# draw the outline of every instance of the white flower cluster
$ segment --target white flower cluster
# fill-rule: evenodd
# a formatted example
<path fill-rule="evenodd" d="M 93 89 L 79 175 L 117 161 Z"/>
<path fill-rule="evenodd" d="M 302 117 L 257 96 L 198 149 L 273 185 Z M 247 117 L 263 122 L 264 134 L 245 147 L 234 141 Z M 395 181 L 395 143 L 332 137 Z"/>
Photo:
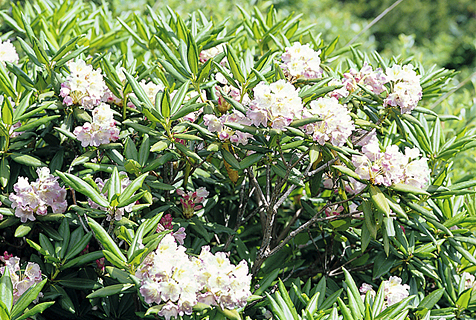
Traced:
<path fill-rule="evenodd" d="M 185 252 L 186 248 L 176 243 L 173 235 L 167 234 L 160 243 L 157 249 L 146 257 L 136 275 L 141 281 L 140 292 L 146 303 L 164 304 L 159 314 L 167 319 L 176 318 L 180 316 L 192 314 L 192 307 L 198 303 L 203 303 L 214 306 L 219 306 L 224 309 L 231 309 L 244 307 L 248 298 L 251 294 L 250 289 L 251 275 L 248 274 L 248 267 L 245 261 L 240 262 L 237 266 L 231 264 L 225 253 L 220 252 L 213 255 L 208 247 L 203 247 L 199 257 L 188 256 Z"/>
<path fill-rule="evenodd" d="M 92 66 L 86 64 L 84 60 L 79 59 L 77 62 L 71 61 L 67 63 L 67 65 L 71 73 L 61 85 L 60 96 L 64 98 L 63 103 L 68 106 L 75 105 L 73 104 L 81 105 L 87 109 L 91 109 L 99 104 L 102 100 L 107 88 L 100 69 L 94 70 Z"/>
<path fill-rule="evenodd" d="M 92 113 L 93 117 L 92 123 L 87 122 L 83 126 L 79 126 L 74 129 L 73 133 L 80 142 L 83 147 L 92 146 L 99 146 L 117 140 L 119 137 L 120 130 L 115 125 L 116 123 L 113 117 L 113 112 L 108 104 L 102 103 L 94 109 Z"/>
<path fill-rule="evenodd" d="M 402 286 L 402 279 L 396 276 L 390 276 L 389 280 L 383 281 L 383 288 L 385 296 L 385 302 L 382 311 L 388 307 L 398 303 L 409 296 L 410 285 L 404 284 Z M 360 293 L 365 294 L 369 291 L 372 296 L 375 296 L 375 292 L 370 284 L 363 283 L 360 289 L 359 288 Z M 361 297 L 364 298 L 364 296 Z"/>
<path fill-rule="evenodd" d="M 207 114 L 203 116 L 204 122 L 210 132 L 217 132 L 220 140 L 230 140 L 232 143 L 245 145 L 248 143 L 248 139 L 253 137 L 253 135 L 248 133 L 242 132 L 238 130 L 233 130 L 223 124 L 228 123 L 235 123 L 245 125 L 251 125 L 251 120 L 249 119 L 240 112 L 234 109 L 232 113 L 227 113 L 223 115 L 219 118 L 212 114 Z"/>
<path fill-rule="evenodd" d="M 420 156 L 420 152 L 418 148 L 405 148 L 405 154 L 401 153 L 397 145 L 391 145 L 385 152 L 381 152 L 375 131 L 368 135 L 367 139 L 362 140 L 359 144 L 363 145 L 362 150 L 363 155 L 352 155 L 352 162 L 355 167 L 355 171 L 361 179 L 368 180 L 372 183 L 386 186 L 390 186 L 393 184 L 402 183 L 420 188 L 424 187 L 428 181 L 430 172 L 427 162 L 427 158 L 416 159 Z"/>
<path fill-rule="evenodd" d="M 298 94 L 298 92 L 292 84 L 284 80 L 280 80 L 269 85 L 263 82 L 260 83 L 253 89 L 254 93 L 254 98 L 250 104 L 250 108 L 247 112 L 247 117 L 252 120 L 252 124 L 258 127 L 261 124 L 266 127 L 268 126 L 268 122 L 271 123 L 271 127 L 277 129 L 281 129 L 290 124 L 295 118 L 299 119 L 302 117 L 303 107 L 302 101 Z"/>
<path fill-rule="evenodd" d="M 348 72 L 343 75 L 343 84 L 345 89 L 350 92 L 353 92 L 359 88 L 358 85 L 360 85 L 366 88 L 374 93 L 378 95 L 383 92 L 387 90 L 384 84 L 388 82 L 388 79 L 380 68 L 373 70 L 371 66 L 366 62 L 358 72 L 356 69 L 352 68 Z"/>
<path fill-rule="evenodd" d="M 399 106 L 402 114 L 411 112 L 415 108 L 422 97 L 422 89 L 420 85 L 420 80 L 421 76 L 416 74 L 416 73 L 413 69 L 413 65 L 409 64 L 402 67 L 401 65 L 395 65 L 391 68 L 387 68 L 386 73 L 387 80 L 391 83 L 392 90 L 384 101 L 384 106 L 390 105 L 394 107 Z"/>
<path fill-rule="evenodd" d="M 30 184 L 27 177 L 19 177 L 17 182 L 14 186 L 15 193 L 10 193 L 9 198 L 12 202 L 12 206 L 15 210 L 15 216 L 20 218 L 23 223 L 28 220 L 35 221 L 36 219 L 34 214 L 41 215 L 47 215 L 48 207 L 51 207 L 53 213 L 63 213 L 67 210 L 66 190 L 57 183 L 58 178 L 50 174 L 50 170 L 46 167 L 37 169 L 38 179 Z"/>
<path fill-rule="evenodd" d="M 12 284 L 13 292 L 13 304 L 15 304 L 24 293 L 32 286 L 42 281 L 42 275 L 40 267 L 37 263 L 29 262 L 26 267 L 25 270 L 21 270 L 20 265 L 20 258 L 14 257 L 6 252 L 0 257 L 0 261 L 4 263 L 4 267 L 0 267 L 0 274 L 3 275 L 5 271 L 5 267 L 8 267 L 9 272 Z M 37 303 L 40 297 L 44 295 L 40 292 L 37 298 L 32 303 Z"/>
<path fill-rule="evenodd" d="M 219 54 L 223 52 L 224 52 L 224 44 L 223 46 L 222 44 L 217 46 L 201 51 L 199 55 L 200 62 L 204 63 L 210 59 L 212 59 Z"/>
<path fill-rule="evenodd" d="M 321 61 L 320 56 L 321 51 L 314 51 L 308 44 L 303 45 L 296 41 L 291 47 L 286 47 L 285 52 L 281 57 L 283 63 L 281 67 L 286 75 L 295 79 L 311 79 L 320 78 L 322 74 L 322 70 L 320 66 Z"/>
<path fill-rule="evenodd" d="M 462 277 L 464 274 L 465 280 L 465 290 L 471 288 L 473 289 L 473 292 L 476 288 L 476 279 L 474 275 L 467 272 L 463 272 Z"/>
<path fill-rule="evenodd" d="M 0 62 L 4 63 L 5 62 L 16 63 L 19 61 L 19 57 L 14 46 L 13 45 L 10 41 L 10 40 L 3 41 L 5 42 L 0 41 Z"/>
<path fill-rule="evenodd" d="M 88 197 L 88 203 L 90 207 L 94 209 L 98 209 L 103 211 L 107 211 L 108 213 L 106 220 L 109 221 L 113 218 L 118 221 L 122 218 L 125 212 L 131 213 L 133 209 L 134 203 L 132 203 L 127 206 L 120 208 L 108 208 L 102 207 L 97 204 Z M 99 189 L 106 199 L 108 198 L 108 194 L 107 187 L 105 188 L 108 184 L 109 179 L 105 180 L 105 181 L 98 177 L 94 180 Z M 121 171 L 119 174 L 121 181 L 121 192 L 123 192 L 131 182 L 126 173 Z"/>
<path fill-rule="evenodd" d="M 329 141 L 332 145 L 339 146 L 343 146 L 350 135 L 355 128 L 353 122 L 345 105 L 340 104 L 336 98 L 332 97 L 322 97 L 310 103 L 311 108 L 305 110 L 303 118 L 310 117 L 318 117 L 322 119 L 322 121 L 317 122 L 306 125 L 303 129 L 307 134 L 312 135 L 314 141 L 322 145 Z"/>

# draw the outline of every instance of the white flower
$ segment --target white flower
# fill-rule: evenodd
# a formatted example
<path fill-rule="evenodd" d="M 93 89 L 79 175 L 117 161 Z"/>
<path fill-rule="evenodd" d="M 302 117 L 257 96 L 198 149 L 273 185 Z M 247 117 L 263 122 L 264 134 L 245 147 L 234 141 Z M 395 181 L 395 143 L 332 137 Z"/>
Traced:
<path fill-rule="evenodd" d="M 281 57 L 283 63 L 281 67 L 286 75 L 296 78 L 309 79 L 320 78 L 322 74 L 322 70 L 320 66 L 321 61 L 320 56 L 321 51 L 314 51 L 308 44 L 303 45 L 296 41 L 291 47 L 286 47 L 285 52 Z"/>
<path fill-rule="evenodd" d="M 13 45 L 10 41 L 10 40 L 3 41 L 5 42 L 0 41 L 0 62 L 6 62 L 17 63 L 19 59 L 19 57 L 14 46 Z"/>

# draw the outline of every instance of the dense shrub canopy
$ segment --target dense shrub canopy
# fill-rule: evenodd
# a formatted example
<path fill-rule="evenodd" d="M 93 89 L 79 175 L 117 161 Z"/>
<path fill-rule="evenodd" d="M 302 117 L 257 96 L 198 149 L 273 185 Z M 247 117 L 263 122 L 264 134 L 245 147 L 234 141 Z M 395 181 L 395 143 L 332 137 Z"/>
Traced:
<path fill-rule="evenodd" d="M 80 319 L 131 319 L 142 318 L 177 319 L 427 319 L 466 318 L 474 316 L 475 237 L 474 233 L 476 180 L 472 175 L 453 174 L 455 157 L 474 147 L 475 129 L 454 116 L 439 114 L 441 96 L 450 90 L 455 72 L 397 55 L 388 59 L 378 53 L 362 50 L 359 44 L 349 46 L 302 23 L 298 14 L 281 15 L 272 7 L 267 11 L 239 9 L 241 18 L 211 20 L 201 11 L 180 15 L 171 8 L 148 7 L 143 13 L 113 13 L 106 4 L 38 0 L 13 5 L 0 13 L 4 22 L 0 46 L 0 218 L 1 242 L 0 319 L 49 319 L 57 316 Z"/>

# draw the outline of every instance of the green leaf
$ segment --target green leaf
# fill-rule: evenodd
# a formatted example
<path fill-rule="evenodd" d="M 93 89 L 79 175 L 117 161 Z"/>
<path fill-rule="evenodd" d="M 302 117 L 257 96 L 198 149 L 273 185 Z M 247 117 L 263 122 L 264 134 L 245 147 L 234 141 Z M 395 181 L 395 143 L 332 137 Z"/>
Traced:
<path fill-rule="evenodd" d="M 118 203 L 122 203 L 123 202 L 127 199 L 131 198 L 134 193 L 140 188 L 141 188 L 143 182 L 146 178 L 148 176 L 148 172 L 143 174 L 131 182 L 121 194 L 118 199 Z"/>
<path fill-rule="evenodd" d="M 171 109 L 170 104 L 171 106 L 170 97 L 168 90 L 164 90 L 164 92 L 160 101 L 160 112 L 163 117 L 167 119 L 168 118 L 170 117 Z M 156 99 L 156 104 L 158 100 L 159 101 L 160 100 Z"/>
<path fill-rule="evenodd" d="M 242 84 L 244 84 L 246 80 L 244 76 L 244 74 L 240 67 L 239 61 L 235 53 L 232 48 L 228 45 L 227 44 L 226 50 L 227 58 L 229 66 L 235 79 L 237 80 Z"/>
<path fill-rule="evenodd" d="M 378 210 L 385 214 L 388 218 L 389 216 L 391 211 L 389 205 L 385 196 L 381 190 L 377 187 L 373 185 L 370 185 L 369 188 L 372 201 Z"/>
<path fill-rule="evenodd" d="M 13 108 L 9 99 L 4 95 L 3 104 L 1 111 L 1 114 L 3 123 L 7 124 L 8 125 L 12 125 L 13 123 Z"/>
<path fill-rule="evenodd" d="M 362 179 L 354 171 L 347 167 L 340 165 L 333 165 L 332 167 L 336 169 L 340 172 L 348 176 L 360 181 Z"/>
<path fill-rule="evenodd" d="M 240 169 L 244 169 L 249 167 L 260 161 L 265 155 L 266 154 L 255 153 L 249 156 L 248 156 L 242 160 L 239 164 Z"/>
<path fill-rule="evenodd" d="M 426 309 L 430 310 L 439 302 L 445 291 L 445 288 L 441 288 L 436 290 L 435 290 L 429 294 L 419 303 L 418 308 L 420 310 Z"/>
<path fill-rule="evenodd" d="M 195 75 L 198 75 L 198 70 L 199 72 L 198 66 L 198 62 L 199 58 L 197 46 L 195 42 L 192 38 L 190 34 L 187 38 L 187 60 L 190 67 L 191 72 Z"/>
<path fill-rule="evenodd" d="M 82 237 L 80 241 L 75 244 L 74 245 L 67 253 L 65 257 L 66 261 L 76 256 L 86 248 L 86 247 L 89 243 L 92 237 L 92 233 L 88 232 L 87 234 Z"/>
<path fill-rule="evenodd" d="M 51 306 L 56 302 L 54 301 L 49 301 L 51 302 L 46 302 L 40 303 L 36 305 L 24 313 L 19 317 L 14 320 L 22 320 L 27 319 L 39 313 L 41 313 L 45 310 Z"/>
<path fill-rule="evenodd" d="M 9 315 L 10 315 L 10 310 L 12 309 L 13 301 L 13 288 L 10 275 L 10 271 L 8 267 L 9 266 L 5 266 L 4 273 L 0 279 L 0 301 L 3 302 L 3 303 L 6 308 L 5 312 Z"/>
<path fill-rule="evenodd" d="M 14 237 L 23 237 L 27 235 L 32 229 L 34 225 L 34 222 L 30 221 L 26 223 L 22 223 L 20 226 L 19 225 L 15 231 Z"/>
<path fill-rule="evenodd" d="M 365 307 L 360 295 L 359 289 L 357 287 L 350 273 L 344 268 L 343 267 L 343 271 L 345 276 L 345 283 L 347 284 L 348 288 L 354 299 L 356 303 L 359 310 L 359 315 L 363 315 L 365 311 Z"/>
<path fill-rule="evenodd" d="M 97 260 L 104 257 L 103 252 L 101 251 L 94 251 L 78 257 L 71 260 L 62 266 L 61 269 L 67 269 L 73 267 L 79 267 Z"/>
<path fill-rule="evenodd" d="M 96 222 L 96 221 L 91 218 L 88 217 L 88 223 L 91 228 L 92 229 L 97 240 L 103 245 L 104 249 L 110 252 L 114 255 L 120 260 L 124 262 L 126 261 L 126 258 L 122 252 L 117 245 L 109 235 L 103 228 L 103 227 Z"/>
<path fill-rule="evenodd" d="M 374 240 L 375 238 L 376 240 L 378 228 L 370 203 L 367 201 L 363 201 L 362 204 L 362 208 L 364 215 L 365 226 Z"/>
<path fill-rule="evenodd" d="M 13 152 L 10 156 L 12 160 L 18 163 L 26 166 L 35 167 L 43 167 L 47 166 L 47 165 L 37 158 L 26 154 L 17 153 Z"/>
<path fill-rule="evenodd" d="M 139 150 L 139 158 L 138 156 L 139 163 L 142 167 L 145 165 L 149 157 L 150 151 L 150 143 L 149 136 L 146 134 L 145 133 Z"/>
<path fill-rule="evenodd" d="M 232 168 L 240 170 L 240 165 L 239 163 L 233 155 L 228 151 L 224 149 L 221 150 L 221 151 L 223 158 Z"/>
<path fill-rule="evenodd" d="M 314 117 L 308 117 L 310 118 L 298 119 L 300 120 L 295 120 L 292 122 L 288 125 L 294 128 L 299 128 L 308 124 L 309 124 L 322 121 L 322 118 Z"/>
<path fill-rule="evenodd" d="M 391 186 L 390 189 L 400 192 L 415 194 L 422 195 L 430 195 L 429 193 L 422 189 L 417 187 L 401 183 L 399 183 Z"/>
<path fill-rule="evenodd" d="M 473 290 L 472 288 L 468 288 L 461 294 L 455 304 L 458 306 L 458 309 L 463 310 L 467 309 L 470 301 L 471 300 L 472 290 Z"/>
<path fill-rule="evenodd" d="M 56 173 L 68 186 L 72 188 L 76 191 L 81 193 L 85 195 L 99 205 L 103 207 L 109 207 L 109 202 L 95 189 L 91 185 L 85 181 L 71 174 L 67 173 L 63 173 L 57 170 Z"/>
<path fill-rule="evenodd" d="M 95 291 L 87 296 L 85 297 L 89 299 L 101 297 L 108 297 L 113 295 L 118 294 L 127 290 L 130 288 L 134 287 L 134 284 L 130 283 L 128 284 L 117 284 L 105 287 Z"/>
<path fill-rule="evenodd" d="M 117 168 L 118 167 L 114 167 L 110 178 L 108 182 L 108 199 L 109 203 L 111 203 L 114 196 L 115 196 L 121 193 L 121 181 Z"/>

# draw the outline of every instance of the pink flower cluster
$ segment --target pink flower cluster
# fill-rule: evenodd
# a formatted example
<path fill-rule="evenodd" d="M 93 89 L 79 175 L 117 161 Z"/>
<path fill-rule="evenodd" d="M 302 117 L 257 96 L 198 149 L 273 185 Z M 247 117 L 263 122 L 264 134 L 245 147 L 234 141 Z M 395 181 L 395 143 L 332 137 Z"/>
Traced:
<path fill-rule="evenodd" d="M 92 66 L 86 64 L 83 60 L 79 59 L 77 62 L 71 61 L 67 63 L 67 65 L 71 73 L 61 85 L 60 96 L 64 98 L 63 103 L 68 106 L 74 105 L 81 105 L 87 109 L 91 109 L 96 106 L 101 102 L 103 97 L 106 92 L 107 87 L 103 79 L 100 69 L 94 70 Z"/>
<path fill-rule="evenodd" d="M 303 118 L 312 117 L 318 117 L 322 119 L 322 121 L 317 122 L 306 125 L 303 129 L 307 134 L 312 135 L 314 141 L 323 146 L 327 141 L 336 146 L 343 146 L 346 142 L 347 139 L 355 128 L 353 122 L 345 105 L 340 104 L 336 98 L 332 97 L 323 97 L 311 102 L 310 105 L 310 109 L 305 109 Z"/>
<path fill-rule="evenodd" d="M 5 267 L 8 268 L 12 284 L 13 290 L 13 304 L 15 304 L 22 295 L 32 286 L 42 281 L 42 275 L 40 267 L 37 263 L 29 262 L 24 270 L 21 270 L 20 265 L 20 258 L 19 258 L 5 252 L 3 256 L 0 257 L 0 261 L 4 263 L 4 267 L 0 267 L 0 274 L 3 275 L 5 271 Z M 39 299 L 44 295 L 40 292 L 39 296 L 32 302 L 37 303 Z"/>
<path fill-rule="evenodd" d="M 254 94 L 254 98 L 250 104 L 250 108 L 247 112 L 247 117 L 251 120 L 253 125 L 257 126 L 262 125 L 268 128 L 268 123 L 270 123 L 272 128 L 281 129 L 290 124 L 295 118 L 299 119 L 302 117 L 303 107 L 302 101 L 298 94 L 297 89 L 290 83 L 284 80 L 279 80 L 269 85 L 263 82 L 259 83 L 253 90 Z"/>
<path fill-rule="evenodd" d="M 404 66 L 396 65 L 386 69 L 385 74 L 380 68 L 373 70 L 371 66 L 364 62 L 363 67 L 358 71 L 352 68 L 348 72 L 344 74 L 341 83 L 337 80 L 332 80 L 329 85 L 343 84 L 342 88 L 332 91 L 330 95 L 337 98 L 346 97 L 351 92 L 358 90 L 358 85 L 363 86 L 372 92 L 378 95 L 387 91 L 387 96 L 384 100 L 384 106 L 400 107 L 401 113 L 409 113 L 415 108 L 422 97 L 422 89 L 420 83 L 421 76 L 416 74 L 413 69 L 413 65 L 409 64 Z"/>
<path fill-rule="evenodd" d="M 27 220 L 36 221 L 35 214 L 45 216 L 48 212 L 48 207 L 51 207 L 52 213 L 63 213 L 67 210 L 66 191 L 64 188 L 60 187 L 57 181 L 58 178 L 50 174 L 50 170 L 46 167 L 37 169 L 38 179 L 30 184 L 27 177 L 19 177 L 17 182 L 14 186 L 15 193 L 10 194 L 9 198 L 12 202 L 12 206 L 15 210 L 15 216 L 20 218 L 22 222 L 26 222 Z"/>
<path fill-rule="evenodd" d="M 116 123 L 113 117 L 113 112 L 108 104 L 102 103 L 92 111 L 93 119 L 92 123 L 87 122 L 83 126 L 79 126 L 74 129 L 73 133 L 80 142 L 83 147 L 92 146 L 99 146 L 103 144 L 106 144 L 112 141 L 116 141 L 119 137 L 120 130 L 115 125 Z"/>
<path fill-rule="evenodd" d="M 88 203 L 91 208 L 109 212 L 105 220 L 109 221 L 113 218 L 118 221 L 122 218 L 125 212 L 131 213 L 133 208 L 134 203 L 132 203 L 127 206 L 120 208 L 111 207 L 107 208 L 101 206 L 95 203 L 92 199 L 88 198 Z M 108 192 L 107 187 L 109 179 L 105 180 L 105 181 L 98 177 L 95 180 L 95 182 L 102 194 L 107 200 L 108 196 Z M 121 192 L 123 192 L 131 182 L 125 172 L 119 172 L 120 177 L 121 181 Z"/>
<path fill-rule="evenodd" d="M 285 53 L 281 56 L 282 62 L 281 67 L 286 75 L 295 79 L 311 79 L 320 78 L 322 75 L 322 70 L 320 66 L 321 61 L 320 56 L 321 51 L 314 51 L 308 44 L 303 45 L 296 41 L 291 47 L 285 47 Z"/>
<path fill-rule="evenodd" d="M 387 68 L 386 73 L 387 78 L 391 85 L 392 90 L 384 101 L 384 107 L 389 105 L 395 107 L 400 106 L 402 114 L 411 112 L 415 108 L 422 97 L 422 89 L 420 85 L 420 80 L 421 76 L 416 74 L 416 73 L 413 69 L 413 65 L 409 64 L 404 66 L 395 65 L 391 68 Z"/>
<path fill-rule="evenodd" d="M 11 40 L 7 40 L 3 42 L 0 39 L 0 61 L 3 65 L 4 63 L 5 62 L 16 63 L 19 61 L 19 57 L 14 46 L 13 45 L 10 41 Z"/>
<path fill-rule="evenodd" d="M 225 126 L 225 123 L 233 123 L 245 125 L 251 125 L 251 121 L 239 111 L 233 109 L 232 113 L 226 113 L 219 118 L 212 114 L 207 114 L 203 116 L 204 122 L 210 132 L 217 132 L 219 139 L 223 141 L 230 140 L 232 143 L 246 145 L 249 139 L 253 137 L 253 135 L 248 133 L 242 132 L 238 130 L 234 130 L 229 127 Z"/>
<path fill-rule="evenodd" d="M 186 193 L 182 189 L 177 189 L 177 194 L 182 197 L 180 201 L 182 205 L 183 213 L 184 217 L 189 218 L 193 216 L 195 210 L 199 210 L 204 206 L 200 205 L 205 201 L 209 194 L 209 193 L 204 187 L 200 187 L 195 191 L 190 191 Z"/>
<path fill-rule="evenodd" d="M 383 288 L 385 295 L 385 302 L 382 311 L 388 307 L 400 302 L 409 296 L 410 285 L 404 284 L 402 286 L 402 279 L 396 276 L 390 276 L 389 280 L 383 281 Z M 369 291 L 371 295 L 375 296 L 375 292 L 370 284 L 363 283 L 360 289 L 359 288 L 360 293 L 365 294 Z"/>
<path fill-rule="evenodd" d="M 218 98 L 218 108 L 220 112 L 224 113 L 231 108 L 229 103 L 222 97 L 222 92 L 227 95 L 234 100 L 241 103 L 243 105 L 248 105 L 251 101 L 247 93 L 245 93 L 241 98 L 241 92 L 239 89 L 229 85 L 227 79 L 220 73 L 216 73 L 216 80 L 223 86 L 215 86 L 215 93 Z"/>
<path fill-rule="evenodd" d="M 375 132 L 373 132 L 367 137 L 359 143 L 363 145 L 362 150 L 363 155 L 352 155 L 352 162 L 355 167 L 355 171 L 361 179 L 368 180 L 374 184 L 380 184 L 386 186 L 390 186 L 393 184 L 402 183 L 416 187 L 423 188 L 428 181 L 430 172 L 427 162 L 427 158 L 416 159 L 420 156 L 420 152 L 418 148 L 405 148 L 405 153 L 401 153 L 397 145 L 393 145 L 387 148 L 385 152 L 381 152 Z"/>
<path fill-rule="evenodd" d="M 222 44 L 217 46 L 201 51 L 199 55 L 200 62 L 204 63 L 210 59 L 212 59 L 219 54 L 223 52 L 224 52 L 224 44 L 223 46 Z"/>
<path fill-rule="evenodd" d="M 150 253 L 145 259 L 135 275 L 141 280 L 140 292 L 146 303 L 150 304 L 154 303 L 163 305 L 158 314 L 168 320 L 172 318 L 192 314 L 192 308 L 198 303 L 203 303 L 213 306 L 219 306 L 224 309 L 231 309 L 244 307 L 248 298 L 251 294 L 250 289 L 251 277 L 248 273 L 248 267 L 245 260 L 234 266 L 223 252 L 212 254 L 209 247 L 203 247 L 199 257 L 187 256 L 185 247 L 178 245 L 172 235 L 167 234 L 162 240 L 155 252 Z"/>

